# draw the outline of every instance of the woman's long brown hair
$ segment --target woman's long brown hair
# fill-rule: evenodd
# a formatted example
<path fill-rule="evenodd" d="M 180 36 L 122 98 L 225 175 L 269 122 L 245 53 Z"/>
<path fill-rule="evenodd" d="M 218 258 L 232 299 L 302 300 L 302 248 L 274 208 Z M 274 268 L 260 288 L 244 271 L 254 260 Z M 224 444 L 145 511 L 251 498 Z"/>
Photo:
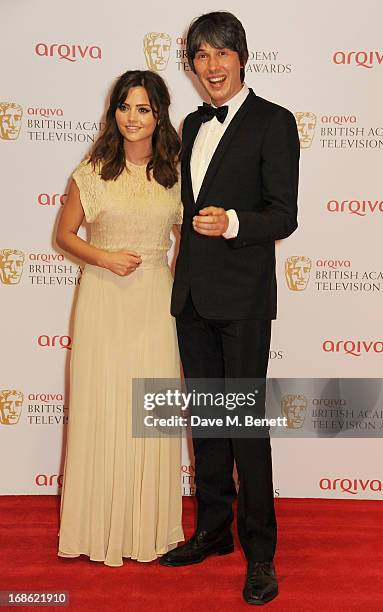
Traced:
<path fill-rule="evenodd" d="M 151 170 L 155 180 L 164 187 L 171 188 L 178 180 L 177 164 L 179 160 L 181 145 L 178 135 L 171 123 L 169 116 L 170 96 L 166 85 L 162 78 L 154 72 L 134 70 L 126 72 L 118 78 L 111 95 L 109 107 L 106 116 L 106 124 L 101 134 L 97 140 L 90 155 L 89 163 L 92 163 L 94 170 L 100 163 L 100 175 L 103 180 L 116 180 L 124 170 L 126 166 L 123 138 L 118 128 L 115 118 L 116 109 L 125 102 L 128 92 L 131 87 L 141 86 L 145 88 L 154 114 L 157 120 L 157 124 L 152 137 L 153 155 L 146 168 L 146 173 L 149 181 Z"/>

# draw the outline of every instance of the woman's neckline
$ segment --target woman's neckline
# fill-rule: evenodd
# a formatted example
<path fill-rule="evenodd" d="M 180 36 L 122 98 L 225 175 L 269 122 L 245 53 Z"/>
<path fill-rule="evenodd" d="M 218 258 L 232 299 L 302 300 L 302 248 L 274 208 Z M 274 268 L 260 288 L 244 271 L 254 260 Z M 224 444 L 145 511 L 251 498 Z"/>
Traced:
<path fill-rule="evenodd" d="M 132 166 L 140 168 L 146 168 L 147 164 L 137 164 L 128 160 L 126 160 L 126 164 L 132 165 Z"/>

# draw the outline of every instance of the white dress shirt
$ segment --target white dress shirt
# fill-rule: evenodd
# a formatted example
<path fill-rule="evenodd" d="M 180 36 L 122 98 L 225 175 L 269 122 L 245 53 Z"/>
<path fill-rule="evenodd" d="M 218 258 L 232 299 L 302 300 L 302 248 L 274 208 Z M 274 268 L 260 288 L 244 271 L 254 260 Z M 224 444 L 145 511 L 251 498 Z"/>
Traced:
<path fill-rule="evenodd" d="M 191 175 L 194 198 L 196 201 L 207 170 L 214 153 L 222 137 L 231 121 L 245 100 L 249 92 L 248 86 L 244 83 L 242 89 L 225 104 L 228 106 L 228 112 L 224 122 L 220 123 L 216 117 L 202 124 L 194 142 L 191 158 Z M 234 209 L 226 210 L 229 220 L 229 225 L 223 237 L 227 239 L 237 237 L 239 229 L 239 222 L 238 217 Z M 210 204 L 219 206 L 219 202 Z"/>

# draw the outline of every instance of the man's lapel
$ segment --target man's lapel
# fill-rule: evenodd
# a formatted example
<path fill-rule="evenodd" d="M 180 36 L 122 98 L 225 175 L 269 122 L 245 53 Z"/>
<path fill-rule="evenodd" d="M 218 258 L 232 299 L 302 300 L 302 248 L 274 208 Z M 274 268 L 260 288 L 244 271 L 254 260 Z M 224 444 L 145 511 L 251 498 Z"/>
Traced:
<path fill-rule="evenodd" d="M 207 170 L 198 195 L 196 203 L 196 207 L 200 209 L 200 205 L 204 203 L 204 199 L 208 190 L 209 186 L 215 175 L 218 169 L 222 159 L 229 146 L 234 135 L 240 125 L 245 118 L 253 103 L 256 97 L 251 88 L 245 100 L 236 113 L 224 133 L 213 155 Z M 190 158 L 189 156 L 187 165 L 188 171 L 190 176 Z M 191 155 L 192 146 L 191 145 L 190 154 Z M 195 135 L 193 141 L 194 143 Z"/>
<path fill-rule="evenodd" d="M 190 203 L 193 210 L 195 206 L 195 202 L 192 183 L 190 163 L 194 142 L 198 133 L 200 127 L 202 123 L 202 121 L 198 115 L 190 128 L 189 127 L 190 131 L 188 136 L 188 140 L 185 146 L 183 163 L 184 167 L 186 188 L 189 196 L 188 200 Z"/>

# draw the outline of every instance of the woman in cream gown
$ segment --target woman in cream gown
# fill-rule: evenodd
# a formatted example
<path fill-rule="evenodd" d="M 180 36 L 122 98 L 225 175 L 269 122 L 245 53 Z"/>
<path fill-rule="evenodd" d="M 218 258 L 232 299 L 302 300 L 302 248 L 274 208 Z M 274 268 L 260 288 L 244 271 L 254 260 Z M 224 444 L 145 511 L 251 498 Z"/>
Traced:
<path fill-rule="evenodd" d="M 82 277 L 76 309 L 71 364 L 71 380 L 68 435 L 62 495 L 58 554 L 63 557 L 75 557 L 82 554 L 111 566 L 121 566 L 124 557 L 142 561 L 150 561 L 165 553 L 183 539 L 181 520 L 180 440 L 173 438 L 136 438 L 132 436 L 132 378 L 179 378 L 180 368 L 174 321 L 169 313 L 172 279 L 167 261 L 172 225 L 181 223 L 180 185 L 176 178 L 179 140 L 168 118 L 169 97 L 165 84 L 159 76 L 151 72 L 129 71 L 120 77 L 113 91 L 105 129 L 90 158 L 77 168 L 57 232 L 57 241 L 61 247 L 87 262 Z M 118 139 L 123 157 L 119 164 L 120 173 L 115 179 L 101 178 L 102 169 L 110 176 L 115 171 L 117 154 L 110 145 Z M 91 239 L 89 245 L 76 235 L 84 214 L 91 227 Z M 156 149 L 165 142 L 167 146 L 165 159 Z"/>

